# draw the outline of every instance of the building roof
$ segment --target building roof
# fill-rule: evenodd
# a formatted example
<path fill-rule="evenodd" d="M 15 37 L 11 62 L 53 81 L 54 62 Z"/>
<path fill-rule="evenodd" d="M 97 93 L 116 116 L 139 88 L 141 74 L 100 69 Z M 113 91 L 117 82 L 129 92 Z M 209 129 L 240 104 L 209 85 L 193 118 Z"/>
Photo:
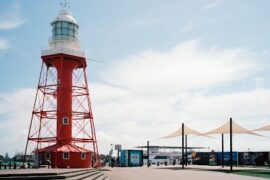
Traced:
<path fill-rule="evenodd" d="M 151 148 L 166 149 L 182 149 L 182 147 L 180 146 L 149 146 L 150 149 Z M 209 147 L 187 147 L 187 149 L 206 149 Z M 147 148 L 148 146 L 137 146 L 139 147 L 134 147 L 137 148 Z"/>
<path fill-rule="evenodd" d="M 65 9 L 60 10 L 59 14 L 52 22 L 52 23 L 56 21 L 65 21 L 73 23 L 77 25 L 78 25 L 76 20 L 75 19 L 71 14 L 71 13 L 68 9 L 64 8 Z"/>
<path fill-rule="evenodd" d="M 55 145 L 50 146 L 40 149 L 39 152 L 89 152 L 91 151 L 84 148 L 74 145 L 70 144 L 62 145 L 55 144 Z"/>

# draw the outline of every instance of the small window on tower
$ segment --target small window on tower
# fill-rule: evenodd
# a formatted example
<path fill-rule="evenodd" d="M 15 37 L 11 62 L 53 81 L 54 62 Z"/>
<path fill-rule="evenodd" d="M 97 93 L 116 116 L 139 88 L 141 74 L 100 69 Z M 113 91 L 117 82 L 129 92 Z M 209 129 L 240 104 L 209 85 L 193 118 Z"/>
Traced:
<path fill-rule="evenodd" d="M 63 152 L 63 159 L 70 159 L 70 153 L 68 152 Z"/>
<path fill-rule="evenodd" d="M 83 152 L 81 154 L 81 159 L 86 159 L 86 154 L 87 153 Z"/>
<path fill-rule="evenodd" d="M 51 153 L 49 152 L 45 152 L 45 159 L 51 159 Z"/>
<path fill-rule="evenodd" d="M 63 124 L 65 125 L 69 124 L 69 118 L 67 117 L 63 117 Z"/>

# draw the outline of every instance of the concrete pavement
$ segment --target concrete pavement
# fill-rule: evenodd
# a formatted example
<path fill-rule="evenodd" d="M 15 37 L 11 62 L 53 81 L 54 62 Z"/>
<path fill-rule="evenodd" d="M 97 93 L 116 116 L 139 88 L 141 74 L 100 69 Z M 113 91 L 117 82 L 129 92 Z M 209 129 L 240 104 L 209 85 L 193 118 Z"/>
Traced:
<path fill-rule="evenodd" d="M 105 171 L 104 173 L 112 180 L 174 180 L 179 179 L 194 180 L 266 180 L 263 178 L 259 178 L 255 177 L 238 175 L 227 173 L 217 172 L 213 171 L 209 171 L 206 169 L 202 169 L 194 167 L 190 167 L 186 169 L 182 170 L 179 166 L 177 167 L 159 167 L 155 166 L 149 168 L 145 167 L 121 168 L 108 168 L 109 171 Z"/>

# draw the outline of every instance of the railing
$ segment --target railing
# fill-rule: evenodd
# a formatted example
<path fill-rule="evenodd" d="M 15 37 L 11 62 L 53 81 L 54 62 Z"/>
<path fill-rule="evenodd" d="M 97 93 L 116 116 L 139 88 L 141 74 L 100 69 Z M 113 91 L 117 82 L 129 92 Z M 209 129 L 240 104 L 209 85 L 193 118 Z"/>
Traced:
<path fill-rule="evenodd" d="M 42 56 L 48 55 L 61 53 L 75 56 L 84 57 L 85 57 L 85 53 L 83 51 L 75 50 L 69 48 L 63 47 L 55 47 L 57 48 L 42 49 Z"/>
<path fill-rule="evenodd" d="M 20 161 L 10 161 L 6 162 L 0 162 L 0 170 L 11 169 L 16 169 L 27 168 L 31 168 L 35 165 L 34 164 L 33 162 L 27 162 L 26 165 L 22 162 Z"/>

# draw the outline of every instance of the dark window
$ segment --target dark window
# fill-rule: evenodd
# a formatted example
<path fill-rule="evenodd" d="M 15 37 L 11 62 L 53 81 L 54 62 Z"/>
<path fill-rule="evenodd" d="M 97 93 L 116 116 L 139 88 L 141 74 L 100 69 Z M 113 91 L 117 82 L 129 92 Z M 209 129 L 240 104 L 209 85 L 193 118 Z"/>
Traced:
<path fill-rule="evenodd" d="M 68 152 L 63 152 L 63 159 L 70 159 L 70 153 Z"/>
<path fill-rule="evenodd" d="M 153 159 L 168 159 L 167 156 L 157 156 Z"/>
<path fill-rule="evenodd" d="M 63 117 L 63 124 L 65 125 L 69 124 L 69 118 L 67 117 Z"/>
<path fill-rule="evenodd" d="M 81 154 L 81 159 L 86 159 L 86 154 L 87 153 L 83 152 Z"/>
<path fill-rule="evenodd" d="M 49 152 L 45 152 L 45 159 L 51 159 L 51 153 Z"/>

